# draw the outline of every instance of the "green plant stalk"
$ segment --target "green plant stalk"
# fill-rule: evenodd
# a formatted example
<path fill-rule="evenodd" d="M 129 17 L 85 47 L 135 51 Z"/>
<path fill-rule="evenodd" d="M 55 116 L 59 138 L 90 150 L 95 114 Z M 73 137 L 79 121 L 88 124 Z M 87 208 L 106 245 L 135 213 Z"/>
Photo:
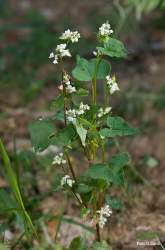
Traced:
<path fill-rule="evenodd" d="M 76 183 L 77 181 L 74 171 L 73 172 L 73 168 L 71 162 L 69 158 L 69 155 L 66 155 L 66 151 L 65 154 L 68 162 L 68 158 L 69 160 L 68 164 L 70 167 L 69 168 L 72 174 L 73 177 L 74 175 L 73 179 L 75 180 Z M 71 189 L 71 192 L 78 202 L 80 206 L 82 206 L 86 207 L 86 205 L 82 203 L 84 202 L 82 201 L 81 201 L 75 192 Z M 62 168 L 65 175 L 66 173 L 66 172 L 62 164 Z"/>
<path fill-rule="evenodd" d="M 93 105 L 96 105 L 97 103 L 97 74 L 99 65 L 101 61 L 101 58 L 103 57 L 99 56 L 98 55 L 95 67 L 95 72 L 94 76 L 92 80 L 92 97 Z M 99 242 L 101 241 L 100 229 L 99 224 L 98 222 L 96 225 L 96 237 Z M 96 156 L 95 154 L 93 160 L 95 160 Z M 98 207 L 96 207 L 96 210 L 100 208 Z"/>
<path fill-rule="evenodd" d="M 64 125 L 67 126 L 67 118 L 66 114 L 67 106 L 66 91 L 65 83 L 63 81 L 63 76 L 65 72 L 63 65 L 63 62 L 61 57 L 60 63 L 61 62 L 62 78 L 63 91 L 64 103 Z M 68 154 L 67 150 L 64 150 L 66 158 L 68 163 L 69 169 L 75 182 L 76 183 L 77 183 L 77 179 L 73 169 L 72 164 L 70 160 L 69 154 Z M 79 198 L 73 190 L 71 190 L 72 193 L 80 205 L 80 206 L 84 205 L 85 206 L 80 200 Z"/>
<path fill-rule="evenodd" d="M 97 59 L 95 67 L 95 71 L 92 81 L 92 97 L 93 105 L 96 105 L 97 101 L 97 74 L 99 65 L 101 60 L 101 56 L 98 56 Z"/>
<path fill-rule="evenodd" d="M 77 180 L 73 167 L 68 153 L 66 149 L 65 151 L 65 154 L 69 168 L 70 171 L 75 182 L 77 183 Z"/>
<path fill-rule="evenodd" d="M 108 96 L 109 98 L 108 91 L 106 81 L 104 83 L 104 107 L 105 109 L 108 105 L 109 107 L 109 100 Z"/>
<path fill-rule="evenodd" d="M 13 140 L 14 148 L 14 158 L 13 156 L 14 160 L 14 166 L 16 175 L 19 188 L 21 187 L 20 184 L 20 176 L 19 161 L 17 152 L 16 141 L 15 136 Z"/>

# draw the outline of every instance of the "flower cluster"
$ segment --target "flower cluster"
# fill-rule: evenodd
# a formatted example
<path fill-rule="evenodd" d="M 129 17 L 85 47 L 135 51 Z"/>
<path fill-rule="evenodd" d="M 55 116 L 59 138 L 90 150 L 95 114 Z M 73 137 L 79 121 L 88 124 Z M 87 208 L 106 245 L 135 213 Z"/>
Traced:
<path fill-rule="evenodd" d="M 71 93 L 76 92 L 76 88 L 73 86 L 71 84 L 69 75 L 66 73 L 65 73 L 63 77 L 63 81 L 66 87 L 66 91 L 69 93 Z"/>
<path fill-rule="evenodd" d="M 110 217 L 111 213 L 112 215 L 112 212 L 109 207 L 109 205 L 106 205 L 99 210 L 96 212 L 100 215 L 99 218 L 99 224 L 100 228 L 103 228 L 106 222 L 107 222 L 107 218 Z"/>
<path fill-rule="evenodd" d="M 116 84 L 116 79 L 114 75 L 112 78 L 108 75 L 107 77 L 106 75 L 106 80 L 108 88 L 109 88 L 110 94 L 116 93 L 115 92 L 120 90 L 117 83 Z"/>
<path fill-rule="evenodd" d="M 80 33 L 77 31 L 72 32 L 74 31 L 70 31 L 70 29 L 69 29 L 67 30 L 61 35 L 60 39 L 65 40 L 69 40 L 73 43 L 78 42 L 78 41 L 80 37 Z"/>
<path fill-rule="evenodd" d="M 75 182 L 74 179 L 73 181 L 69 175 L 65 175 L 61 180 L 61 186 L 68 185 L 70 187 L 72 187 Z"/>
<path fill-rule="evenodd" d="M 67 44 L 61 44 L 57 45 L 57 46 L 55 50 L 55 53 L 53 52 L 50 53 L 49 57 L 50 59 L 54 58 L 53 63 L 54 64 L 58 64 L 59 58 L 67 57 L 71 57 L 71 54 L 69 50 L 70 49 L 66 49 Z"/>
<path fill-rule="evenodd" d="M 63 153 L 59 153 L 61 154 L 55 156 L 52 163 L 54 165 L 58 164 L 56 165 L 66 164 L 66 160 L 64 158 Z"/>
<path fill-rule="evenodd" d="M 85 104 L 84 105 L 81 101 L 79 108 L 77 109 L 71 109 L 67 110 L 67 113 L 66 111 L 68 121 L 73 122 L 76 120 L 77 116 L 82 115 L 88 110 L 90 109 L 89 105 Z"/>
<path fill-rule="evenodd" d="M 101 108 L 99 109 L 98 116 L 100 118 L 105 115 L 109 113 L 111 111 L 112 107 L 106 107 L 105 109 Z"/>
<path fill-rule="evenodd" d="M 103 23 L 99 29 L 99 36 L 101 37 L 105 37 L 109 36 L 113 33 L 113 29 L 112 31 L 111 26 L 108 21 L 105 23 Z"/>

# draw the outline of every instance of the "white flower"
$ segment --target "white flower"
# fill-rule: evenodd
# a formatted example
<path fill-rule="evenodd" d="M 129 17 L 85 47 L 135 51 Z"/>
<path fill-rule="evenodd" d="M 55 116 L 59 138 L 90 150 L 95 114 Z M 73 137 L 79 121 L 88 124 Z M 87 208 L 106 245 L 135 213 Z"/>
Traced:
<path fill-rule="evenodd" d="M 49 56 L 49 59 L 53 59 L 54 57 L 53 64 L 57 64 L 58 62 L 58 57 L 59 56 L 55 55 L 52 51 Z"/>
<path fill-rule="evenodd" d="M 80 105 L 80 109 L 84 110 L 85 111 L 90 109 L 89 105 L 85 104 L 84 105 L 81 101 Z"/>
<path fill-rule="evenodd" d="M 53 52 L 51 52 L 49 56 L 50 60 L 51 58 L 55 58 L 53 57 L 55 56 Z"/>
<path fill-rule="evenodd" d="M 66 91 L 69 93 L 71 93 L 76 92 L 76 88 L 73 86 L 71 84 L 69 75 L 66 73 L 65 73 L 63 77 L 63 81 L 66 87 Z"/>
<path fill-rule="evenodd" d="M 98 117 L 100 118 L 105 115 L 109 113 L 111 111 L 112 107 L 106 107 L 105 109 L 101 108 L 99 110 Z"/>
<path fill-rule="evenodd" d="M 67 57 L 71 57 L 70 51 L 67 49 L 66 48 L 67 44 L 61 44 L 57 45 L 57 46 L 55 50 L 56 54 L 55 54 L 52 52 L 50 53 L 49 58 L 52 59 L 54 58 L 53 63 L 54 64 L 58 64 L 59 58 L 62 57 L 60 58 L 67 56 Z"/>
<path fill-rule="evenodd" d="M 120 90 L 117 83 L 116 84 L 116 80 L 115 76 L 111 78 L 109 75 L 107 76 L 106 77 L 107 85 L 109 89 L 110 93 L 111 94 L 115 93 L 115 92 Z"/>
<path fill-rule="evenodd" d="M 70 85 L 66 87 L 66 91 L 69 93 L 71 93 L 76 92 L 76 88 L 73 86 Z"/>
<path fill-rule="evenodd" d="M 58 55 L 62 57 L 69 56 L 67 57 L 71 57 L 71 55 L 68 49 L 66 49 L 67 44 L 59 44 L 58 46 L 57 44 L 56 50 L 55 50 Z"/>
<path fill-rule="evenodd" d="M 102 24 L 100 28 L 99 29 L 99 35 L 102 37 L 110 36 L 113 32 L 113 29 L 112 31 L 111 26 L 108 21 L 106 23 Z"/>
<path fill-rule="evenodd" d="M 93 55 L 96 56 L 98 55 L 98 52 L 97 51 L 93 51 Z"/>
<path fill-rule="evenodd" d="M 61 154 L 55 156 L 52 163 L 54 165 L 58 164 L 56 165 L 66 164 L 66 160 L 64 158 L 63 153 L 59 153 Z"/>
<path fill-rule="evenodd" d="M 58 64 L 58 56 L 56 54 L 54 57 L 53 64 Z"/>
<path fill-rule="evenodd" d="M 80 33 L 77 31 L 72 32 L 74 31 L 70 31 L 70 29 L 69 29 L 67 30 L 61 35 L 60 39 L 65 40 L 71 40 L 72 43 L 78 42 L 78 41 L 80 37 Z"/>
<path fill-rule="evenodd" d="M 69 175 L 65 175 L 61 180 L 61 186 L 68 185 L 70 187 L 72 187 L 75 182 L 74 179 L 73 181 Z"/>
<path fill-rule="evenodd" d="M 79 108 L 77 109 L 71 109 L 66 112 L 68 121 L 73 122 L 74 122 L 79 115 L 83 115 L 86 111 L 90 109 L 89 105 L 85 104 L 84 105 L 81 101 Z"/>
<path fill-rule="evenodd" d="M 100 228 L 103 228 L 107 221 L 107 218 L 111 216 L 112 212 L 109 207 L 109 205 L 106 205 L 99 210 L 96 212 L 100 215 L 99 218 L 99 224 Z"/>
<path fill-rule="evenodd" d="M 73 122 L 76 120 L 76 115 L 77 117 L 76 110 L 74 109 L 70 109 L 66 111 L 66 113 L 68 121 Z"/>

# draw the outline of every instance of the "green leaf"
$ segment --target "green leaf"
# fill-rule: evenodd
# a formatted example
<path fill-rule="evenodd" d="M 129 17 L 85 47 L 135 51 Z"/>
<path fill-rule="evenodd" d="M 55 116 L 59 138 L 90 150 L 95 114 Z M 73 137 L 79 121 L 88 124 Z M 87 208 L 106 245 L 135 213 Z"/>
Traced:
<path fill-rule="evenodd" d="M 87 89 L 81 88 L 79 89 L 75 92 L 75 95 L 73 92 L 73 95 L 82 96 L 88 96 L 89 92 Z"/>
<path fill-rule="evenodd" d="M 64 110 L 60 110 L 62 111 L 58 111 L 52 118 L 51 116 L 52 120 L 58 121 L 56 120 L 64 122 Z"/>
<path fill-rule="evenodd" d="M 79 193 L 83 194 L 88 193 L 92 191 L 92 187 L 88 186 L 87 184 L 81 183 L 80 183 L 77 188 L 76 191 Z"/>
<path fill-rule="evenodd" d="M 107 120 L 107 125 L 109 128 L 102 129 L 100 132 L 101 135 L 107 137 L 124 136 L 133 135 L 138 133 L 138 129 L 131 127 L 123 118 L 119 117 L 108 117 Z"/>
<path fill-rule="evenodd" d="M 72 73 L 73 77 L 79 81 L 88 81 L 92 80 L 95 74 L 95 70 L 97 61 L 96 60 L 98 59 L 92 59 L 89 61 L 86 60 L 86 59 L 78 57 L 77 61 L 77 65 L 76 66 L 73 70 Z M 105 60 L 101 60 L 101 62 L 99 63 L 97 75 L 97 79 L 105 79 L 105 77 L 109 74 L 110 70 L 110 64 Z"/>
<path fill-rule="evenodd" d="M 126 56 L 126 50 L 122 42 L 118 40 L 113 38 L 109 38 L 109 40 L 108 41 L 104 43 L 104 48 L 102 47 L 97 47 L 98 51 L 102 53 L 104 55 L 108 55 L 106 56 L 121 58 Z"/>
<path fill-rule="evenodd" d="M 120 171 L 121 169 L 129 163 L 130 159 L 130 157 L 128 153 L 119 153 L 121 154 L 114 155 L 111 160 L 109 164 L 112 169 L 116 172 Z"/>
<path fill-rule="evenodd" d="M 77 237 L 73 239 L 70 245 L 69 250 L 86 250 L 87 248 L 87 246 L 85 240 L 79 237 Z"/>
<path fill-rule="evenodd" d="M 103 179 L 102 180 L 106 181 L 106 182 L 108 185 L 111 181 L 112 183 L 112 176 L 110 168 L 109 169 L 108 165 L 104 164 L 94 164 L 86 171 L 85 175 L 93 179 L 99 180 Z"/>
<path fill-rule="evenodd" d="M 4 210 L 10 209 L 8 208 L 16 207 L 16 202 L 14 202 L 14 201 L 9 194 L 9 193 L 1 188 L 0 191 L 0 211 L 7 212 Z"/>
<path fill-rule="evenodd" d="M 77 64 L 75 68 L 73 69 L 72 74 L 74 78 L 80 81 L 89 81 L 91 80 L 91 76 L 89 70 L 89 64 L 87 60 L 83 58 L 77 57 Z"/>
<path fill-rule="evenodd" d="M 82 145 L 85 146 L 85 143 L 87 134 L 87 130 L 83 128 L 83 127 L 78 121 L 77 119 L 74 123 L 73 123 L 76 129 L 78 135 L 79 135 Z"/>
<path fill-rule="evenodd" d="M 109 164 L 109 167 L 111 171 L 111 175 L 112 181 L 113 184 L 118 186 L 122 186 L 124 183 L 123 167 L 127 165 L 129 162 L 130 158 L 128 154 L 126 153 L 121 153 L 119 154 L 118 154 L 112 157 L 112 158 Z"/>
<path fill-rule="evenodd" d="M 100 130 L 100 135 L 103 137 L 114 137 L 112 136 L 112 132 L 109 128 L 105 128 Z"/>
<path fill-rule="evenodd" d="M 75 130 L 72 125 L 70 126 L 65 127 L 67 128 L 62 129 L 51 138 L 51 143 L 54 144 L 55 144 L 62 147 L 65 146 L 69 145 L 72 141 L 75 136 Z"/>
<path fill-rule="evenodd" d="M 50 109 L 54 111 L 57 111 L 63 109 L 64 103 L 64 99 L 62 95 L 57 96 L 53 101 L 52 101 Z"/>
<path fill-rule="evenodd" d="M 110 70 L 110 66 L 109 62 L 103 59 L 104 60 L 101 60 L 98 67 L 97 78 L 98 79 L 105 79 L 105 77 L 109 74 Z M 97 63 L 97 59 L 91 59 L 89 62 L 89 69 L 91 77 L 91 79 L 94 77 L 96 64 Z"/>
<path fill-rule="evenodd" d="M 114 197 L 110 197 L 109 195 L 106 195 L 105 200 L 106 198 L 106 204 L 107 204 L 113 209 L 117 210 L 121 210 L 123 208 L 123 204 L 122 201 Z"/>
<path fill-rule="evenodd" d="M 49 121 L 39 120 L 41 121 L 36 121 L 31 123 L 29 126 L 29 130 L 32 143 L 33 146 L 35 150 L 36 151 L 40 152 L 47 148 L 50 144 L 50 138 L 49 138 L 55 131 L 54 125 L 50 122 Z"/>
<path fill-rule="evenodd" d="M 93 250 L 112 250 L 112 248 L 104 241 L 102 242 L 94 242 L 93 246 Z"/>

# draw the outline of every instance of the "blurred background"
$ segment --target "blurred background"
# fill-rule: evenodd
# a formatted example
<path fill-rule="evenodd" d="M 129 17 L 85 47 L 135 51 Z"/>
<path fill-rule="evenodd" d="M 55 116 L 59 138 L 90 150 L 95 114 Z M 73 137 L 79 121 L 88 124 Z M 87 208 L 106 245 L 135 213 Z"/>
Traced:
<path fill-rule="evenodd" d="M 164 129 L 165 121 L 165 0 L 82 0 L 34 0 L 0 0 L 0 91 L 0 134 L 12 158 L 14 141 L 16 141 L 19 157 L 25 176 L 31 180 L 39 171 L 37 179 L 33 185 L 34 193 L 42 193 L 43 169 L 49 175 L 49 158 L 42 162 L 37 159 L 28 151 L 31 146 L 27 127 L 31 121 L 43 115 L 47 115 L 51 110 L 51 102 L 57 94 L 58 76 L 56 66 L 51 64 L 48 58 L 49 54 L 58 42 L 59 35 L 68 28 L 80 31 L 82 39 L 72 49 L 73 59 L 78 52 L 84 57 L 90 58 L 96 45 L 95 37 L 99 26 L 108 19 L 111 24 L 116 36 L 122 40 L 128 51 L 128 57 L 123 61 L 112 61 L 113 71 L 116 75 L 121 91 L 113 102 L 114 110 L 141 129 L 141 134 L 123 142 L 125 146 L 132 155 L 139 174 L 143 184 L 136 186 L 141 198 L 136 207 L 128 207 L 124 217 L 121 221 L 115 220 L 112 235 L 113 241 L 122 242 L 129 246 L 120 249 L 131 249 L 132 236 L 131 231 L 138 226 L 147 227 L 151 230 L 158 230 L 165 234 L 164 212 L 165 208 L 165 188 L 164 184 L 165 174 L 164 168 L 165 156 L 165 133 Z M 56 206 L 48 195 L 47 199 L 48 208 L 44 207 L 45 199 L 41 209 L 43 211 Z M 0 190 L 6 190 L 7 184 L 0 176 Z M 155 186 L 153 190 L 149 185 L 142 191 L 146 180 Z M 52 224 L 47 226 L 51 236 L 53 228 Z M 33 170 L 33 177 L 30 175 L 32 162 L 34 166 Z M 73 67 L 73 62 L 69 61 L 68 68 Z M 26 178 L 27 189 L 31 189 Z M 4 198 L 0 192 L 0 199 Z M 11 237 L 13 237 L 13 233 L 10 229 Z"/>

